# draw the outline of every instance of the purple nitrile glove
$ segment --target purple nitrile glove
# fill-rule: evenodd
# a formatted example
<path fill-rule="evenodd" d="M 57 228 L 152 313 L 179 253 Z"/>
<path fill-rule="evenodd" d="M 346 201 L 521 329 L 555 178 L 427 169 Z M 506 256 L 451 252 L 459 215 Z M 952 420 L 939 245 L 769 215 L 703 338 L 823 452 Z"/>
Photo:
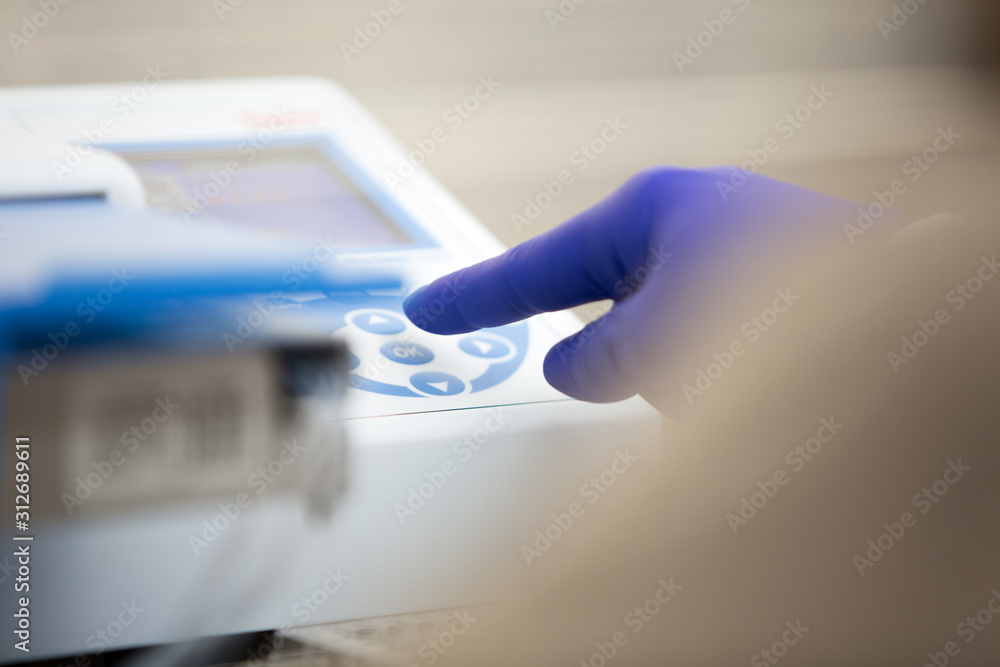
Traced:
<path fill-rule="evenodd" d="M 610 312 L 549 350 L 544 363 L 545 376 L 552 386 L 570 396 L 592 402 L 612 402 L 641 393 L 656 405 L 666 383 L 677 386 L 671 370 L 682 347 L 673 337 L 682 324 L 710 308 L 713 293 L 722 301 L 727 290 L 765 277 L 778 256 L 839 244 L 845 248 L 897 229 L 902 221 L 892 214 L 875 224 L 858 227 L 859 205 L 732 168 L 701 169 L 656 168 L 637 174 L 611 196 L 563 224 L 490 259 L 441 278 L 409 295 L 403 310 L 417 326 L 436 334 L 457 334 L 507 324 L 538 314 L 608 299 L 616 302 Z"/>

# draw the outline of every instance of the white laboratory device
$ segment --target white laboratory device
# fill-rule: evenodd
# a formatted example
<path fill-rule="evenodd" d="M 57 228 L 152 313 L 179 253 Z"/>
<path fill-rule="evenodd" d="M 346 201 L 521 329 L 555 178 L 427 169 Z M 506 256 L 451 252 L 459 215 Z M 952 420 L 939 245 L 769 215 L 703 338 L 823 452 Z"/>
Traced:
<path fill-rule="evenodd" d="M 289 286 L 328 261 L 401 275 L 402 290 L 329 294 L 269 293 L 260 312 L 235 319 L 221 336 L 235 350 L 271 312 L 323 312 L 331 318 L 330 335 L 346 342 L 351 352 L 348 395 L 342 411 L 351 449 L 346 491 L 329 519 L 317 521 L 270 487 L 297 461 L 293 451 L 275 459 L 258 461 L 240 489 L 229 485 L 216 497 L 103 512 L 96 509 L 58 517 L 36 541 L 35 580 L 52 602 L 37 622 L 35 659 L 490 602 L 503 596 L 487 573 L 515 566 L 530 567 L 523 550 L 590 478 L 608 468 L 624 450 L 637 459 L 655 456 L 661 416 L 638 398 L 607 405 L 583 404 L 554 391 L 542 377 L 542 360 L 550 347 L 582 326 L 570 312 L 544 315 L 513 325 L 452 337 L 430 335 L 411 325 L 399 307 L 408 291 L 441 275 L 504 251 L 503 246 L 422 168 L 391 187 L 384 174 L 394 173 L 405 151 L 352 97 L 328 81 L 304 78 L 171 82 L 145 87 L 111 85 L 0 89 L 0 123 L 70 144 L 48 162 L 57 181 L 86 169 L 94 145 L 123 157 L 144 184 L 148 207 L 168 211 L 195 226 L 208 219 L 226 222 L 254 236 L 309 240 L 312 250 L 287 271 Z M 64 474 L 67 491 L 91 470 L 85 459 Z M 0 644 L 0 663 L 26 659 L 6 641 Z M 128 625 L 116 625 L 124 610 L 132 610 Z"/>

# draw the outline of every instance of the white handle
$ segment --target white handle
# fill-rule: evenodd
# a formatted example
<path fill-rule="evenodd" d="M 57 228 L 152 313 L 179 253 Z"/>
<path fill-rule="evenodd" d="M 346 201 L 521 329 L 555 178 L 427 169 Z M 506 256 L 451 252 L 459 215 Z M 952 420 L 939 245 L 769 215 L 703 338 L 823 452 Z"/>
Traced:
<path fill-rule="evenodd" d="M 120 157 L 109 152 L 95 148 L 72 147 L 60 141 L 35 135 L 14 127 L 0 125 L 0 201 L 20 199 L 42 199 L 83 196 L 103 196 L 110 205 L 140 210 L 145 204 L 144 188 L 136 172 Z M 75 166 L 69 166 L 66 159 L 72 150 L 80 158 L 72 162 Z M 80 155 L 83 150 L 89 150 L 86 155 Z"/>

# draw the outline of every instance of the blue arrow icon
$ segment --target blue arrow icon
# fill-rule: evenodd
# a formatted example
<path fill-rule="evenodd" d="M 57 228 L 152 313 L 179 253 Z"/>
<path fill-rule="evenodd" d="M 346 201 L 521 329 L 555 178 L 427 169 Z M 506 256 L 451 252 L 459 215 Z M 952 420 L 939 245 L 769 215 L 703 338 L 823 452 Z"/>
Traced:
<path fill-rule="evenodd" d="M 434 396 L 449 396 L 461 393 L 465 388 L 464 382 L 455 376 L 442 372 L 428 371 L 414 374 L 410 379 L 411 385 L 419 391 Z"/>
<path fill-rule="evenodd" d="M 387 313 L 372 312 L 361 314 L 354 319 L 354 324 L 366 332 L 382 335 L 390 335 L 399 333 L 405 330 L 406 326 L 404 321 L 394 315 Z"/>
<path fill-rule="evenodd" d="M 469 354 L 480 358 L 493 359 L 502 357 L 507 355 L 510 350 L 509 346 L 502 342 L 482 337 L 467 337 L 459 342 L 460 349 Z"/>

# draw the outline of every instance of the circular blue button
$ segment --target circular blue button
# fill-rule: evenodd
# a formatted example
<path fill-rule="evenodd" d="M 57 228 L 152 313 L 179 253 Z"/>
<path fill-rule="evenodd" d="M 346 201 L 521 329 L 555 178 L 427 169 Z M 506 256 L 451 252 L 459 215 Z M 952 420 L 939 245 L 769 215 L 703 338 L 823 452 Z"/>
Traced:
<path fill-rule="evenodd" d="M 465 388 L 464 382 L 458 378 L 449 374 L 441 372 L 428 371 L 414 374 L 410 379 L 410 382 L 413 387 L 422 392 L 434 396 L 449 396 L 461 393 Z"/>
<path fill-rule="evenodd" d="M 383 356 L 393 361 L 408 365 L 418 365 L 428 363 L 434 359 L 434 355 L 431 350 L 421 345 L 394 341 L 381 346 L 380 350 Z"/>
<path fill-rule="evenodd" d="M 353 353 L 349 352 L 348 355 L 348 370 L 353 370 L 359 367 L 361 362 L 358 356 Z"/>
<path fill-rule="evenodd" d="M 382 335 L 390 335 L 399 333 L 405 330 L 406 326 L 403 320 L 389 313 L 373 312 L 369 312 L 360 314 L 353 319 L 354 324 L 363 330 L 370 333 Z"/>
<path fill-rule="evenodd" d="M 507 344 L 493 339 L 481 337 L 469 337 L 460 341 L 459 346 L 463 351 L 471 355 L 482 358 L 491 359 L 503 357 L 509 354 L 510 348 Z"/>

